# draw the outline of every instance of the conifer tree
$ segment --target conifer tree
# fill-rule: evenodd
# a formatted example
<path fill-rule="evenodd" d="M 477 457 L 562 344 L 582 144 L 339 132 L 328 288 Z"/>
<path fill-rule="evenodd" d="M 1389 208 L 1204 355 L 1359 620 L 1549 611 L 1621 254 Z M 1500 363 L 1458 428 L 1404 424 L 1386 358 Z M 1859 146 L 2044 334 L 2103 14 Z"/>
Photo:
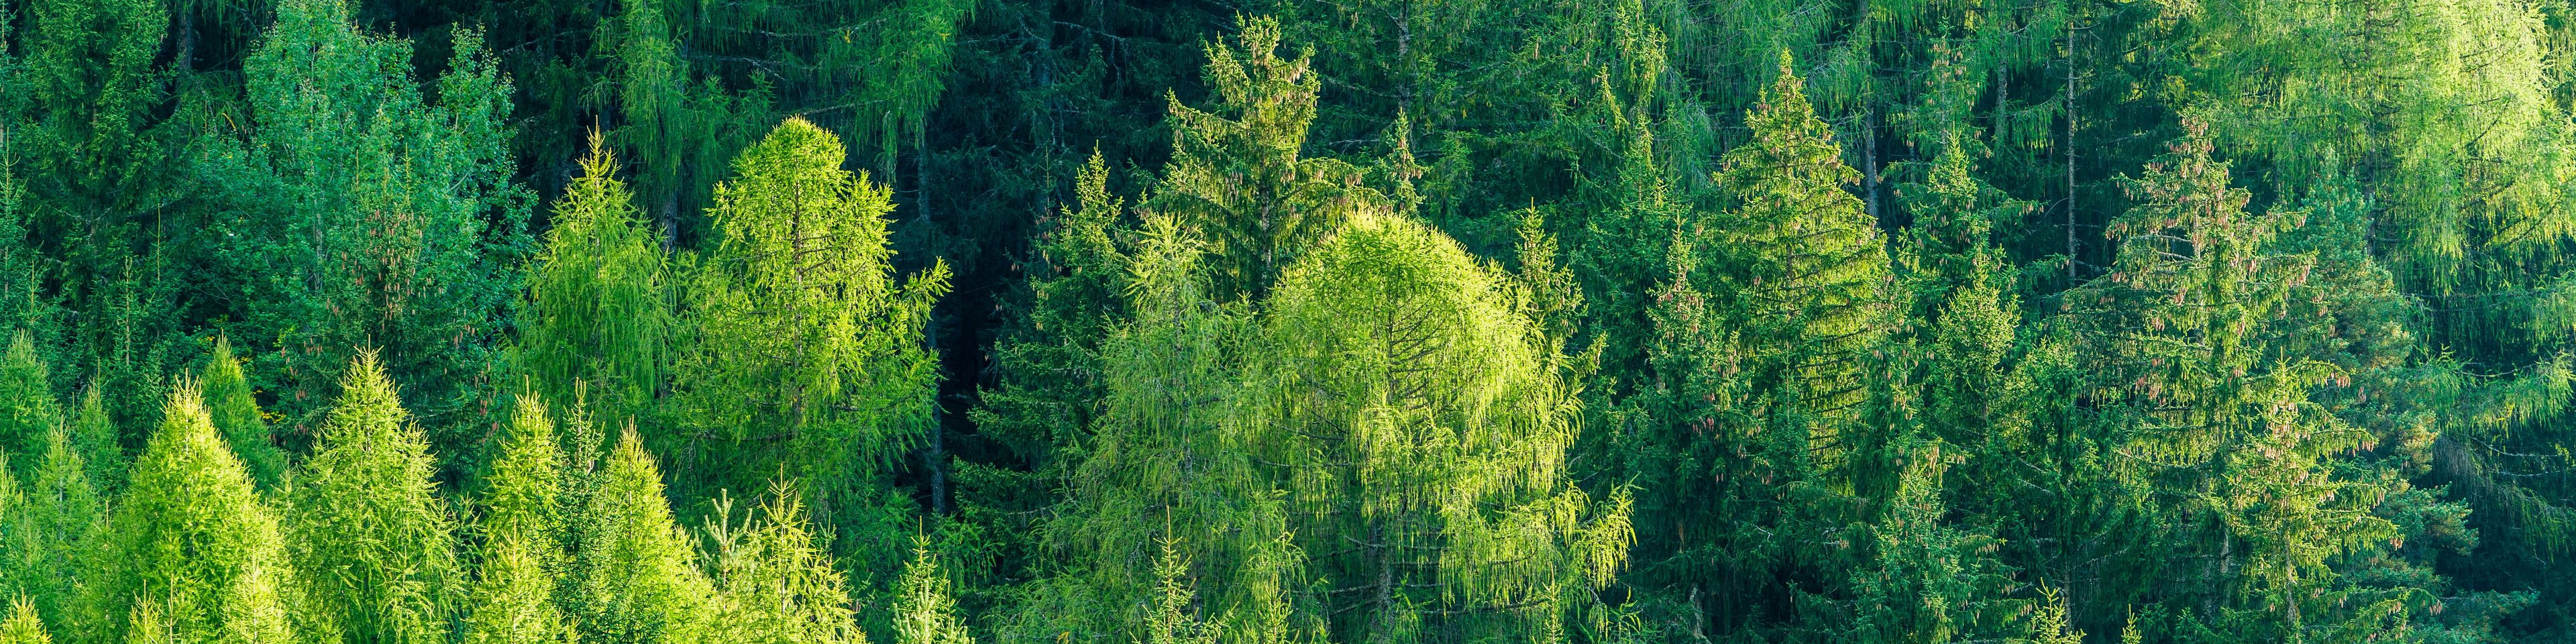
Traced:
<path fill-rule="evenodd" d="M 5 441 L 5 448 L 22 469 L 11 472 L 24 481 L 28 470 L 40 461 L 47 448 L 48 436 L 61 426 L 63 420 L 58 399 L 54 396 L 47 366 L 37 353 L 29 333 L 23 330 L 14 334 L 9 351 L 0 358 L 0 441 Z"/>
<path fill-rule="evenodd" d="M 1816 450 L 1829 456 L 1843 449 L 1839 425 L 1851 418 L 1864 394 L 1864 357 L 1889 328 L 1888 265 L 1884 244 L 1872 218 L 1846 188 L 1859 174 L 1841 161 L 1841 151 L 1827 126 L 1816 117 L 1786 51 L 1781 54 L 1778 79 L 1745 118 L 1753 138 L 1723 155 L 1721 170 L 1711 179 L 1736 205 L 1722 226 L 1717 272 L 1729 285 L 1727 296 L 1742 308 L 1736 321 L 1752 354 L 1750 368 L 1757 387 L 1775 387 L 1803 413 L 1816 417 L 1810 429 Z"/>
<path fill-rule="evenodd" d="M 845 155 L 840 138 L 802 119 L 790 119 L 736 159 L 733 178 L 719 187 L 713 215 L 721 240 L 697 267 L 691 286 L 690 314 L 698 319 L 693 341 L 676 366 L 681 412 L 693 425 L 683 462 L 716 479 L 709 486 L 751 490 L 783 469 L 832 502 L 818 511 L 834 518 L 860 500 L 848 488 L 875 475 L 924 433 L 932 411 L 936 358 L 923 343 L 930 305 L 948 289 L 945 263 L 898 281 L 886 219 L 892 208 L 887 189 L 840 168 Z"/>
<path fill-rule="evenodd" d="M 691 542 L 673 519 L 658 468 L 644 449 L 640 438 L 632 429 L 625 431 L 602 465 L 600 481 L 577 520 L 589 524 L 580 528 L 572 565 L 574 591 L 566 611 L 578 626 L 581 641 L 641 644 L 693 644 L 714 638 L 713 585 L 699 569 Z"/>
<path fill-rule="evenodd" d="M 1279 57 L 1281 29 L 1275 18 L 1242 18 L 1236 45 L 1206 44 L 1205 77 L 1217 102 L 1205 110 L 1184 105 L 1175 97 L 1167 99 L 1170 125 L 1174 133 L 1171 158 L 1156 192 L 1142 207 L 1181 218 L 1213 243 L 1212 285 L 1219 300 L 1258 296 L 1304 251 L 1355 212 L 1391 212 L 1395 206 L 1379 190 L 1359 184 L 1365 172 L 1348 162 L 1307 153 L 1306 140 L 1323 78 L 1312 70 L 1308 54 L 1292 60 Z"/>
<path fill-rule="evenodd" d="M 1620 573 L 1631 539 L 1626 494 L 1596 501 L 1571 483 L 1564 463 L 1574 437 L 1572 390 L 1562 379 L 1566 360 L 1521 309 L 1525 288 L 1470 257 L 1453 240 L 1407 217 L 1355 217 L 1288 271 L 1264 307 L 1267 351 L 1257 385 L 1252 455 L 1287 493 L 1293 532 L 1310 555 L 1322 606 L 1340 639 L 1468 641 L 1501 634 L 1555 632 L 1564 617 Z"/>
<path fill-rule="evenodd" d="M 534 393 L 520 396 L 505 437 L 484 478 L 487 488 L 480 500 L 482 540 L 475 559 L 475 582 L 468 591 L 462 630 L 465 641 L 483 644 L 573 642 L 574 629 L 557 600 L 559 589 L 568 589 L 566 549 L 561 517 L 564 511 L 566 464 L 558 446 L 553 422 Z"/>
<path fill-rule="evenodd" d="M 709 530 L 716 547 L 714 566 L 720 601 L 715 620 L 727 640 L 805 644 L 854 644 L 867 641 L 859 629 L 844 575 L 834 567 L 827 545 L 811 531 L 795 490 L 778 485 L 753 515 L 737 528 L 720 519 Z"/>
<path fill-rule="evenodd" d="M 372 353 L 363 353 L 346 372 L 341 393 L 316 437 L 317 450 L 296 477 L 288 518 L 297 564 L 313 597 L 316 617 L 333 623 L 350 642 L 428 643 L 444 639 L 462 580 L 452 519 L 444 500 L 434 494 L 434 467 L 424 433 L 402 406 L 393 383 Z"/>
<path fill-rule="evenodd" d="M 470 403 L 468 384 L 485 375 L 494 335 L 507 327 L 495 320 L 516 293 L 524 253 L 528 194 L 512 182 L 513 161 L 508 152 L 509 87 L 472 31 L 459 32 L 437 78 L 413 78 L 411 42 L 361 30 L 343 0 L 278 0 L 273 21 L 241 64 L 244 110 L 226 126 L 212 129 L 193 165 L 213 210 L 205 224 L 188 233 L 203 249 L 186 269 L 193 288 L 211 296 L 243 353 L 258 356 L 250 371 L 256 388 L 270 391 L 292 437 L 309 436 L 360 347 L 376 347 L 387 370 L 407 383 L 407 402 L 435 415 Z M 470 453 L 464 436 L 433 436 L 445 459 Z M 431 432 L 463 431 L 462 423 L 429 426 Z"/>
<path fill-rule="evenodd" d="M 9 576 L 21 598 L 30 601 L 39 614 L 52 623 L 65 623 L 66 611 L 86 573 L 83 554 L 98 544 L 96 539 L 105 525 L 104 498 L 90 480 L 82 456 L 59 428 L 50 434 L 49 447 L 22 495 L 15 487 L 2 496 L 19 497 L 1 516 L 15 524 L 8 527 L 16 536 L 0 550 L 15 560 L 8 562 L 15 574 Z"/>
<path fill-rule="evenodd" d="M 1173 549 L 1192 559 L 1203 586 L 1204 619 L 1238 642 L 1270 642 L 1316 631 L 1319 622 L 1292 617 L 1288 595 L 1298 584 L 1301 555 L 1289 540 L 1286 510 L 1247 458 L 1243 436 L 1228 427 L 1237 410 L 1252 321 L 1241 305 L 1220 306 L 1210 302 L 1204 243 L 1173 216 L 1148 214 L 1125 268 L 1125 308 L 1134 316 L 1115 327 L 1101 347 L 1103 401 L 1084 457 L 1068 478 L 1066 496 L 1042 530 L 1040 551 L 1067 572 L 1051 579 L 1023 608 L 1015 629 L 1030 634 L 1075 633 L 1085 638 L 1119 641 L 1146 640 L 1156 552 Z"/>
<path fill-rule="evenodd" d="M 125 481 L 127 464 L 126 454 L 121 444 L 118 427 L 107 409 L 99 381 L 93 380 L 82 392 L 79 408 L 70 420 L 70 436 L 75 449 L 85 461 L 92 483 L 104 491 L 120 489 Z"/>
<path fill-rule="evenodd" d="M 551 225 L 528 283 L 520 341 L 523 365 L 546 400 L 573 401 L 579 385 L 596 412 L 612 423 L 648 413 L 661 390 L 670 333 L 669 281 L 659 235 L 636 207 L 627 185 L 614 177 L 616 162 L 595 134 L 590 155 L 581 160 L 582 174 L 554 206 Z"/>
<path fill-rule="evenodd" d="M 242 461 L 260 490 L 267 492 L 279 489 L 286 472 L 286 455 L 275 443 L 267 421 L 257 403 L 252 389 L 228 338 L 218 336 L 201 380 L 213 422 Z M 87 402 L 85 398 L 83 420 L 87 420 Z"/>
<path fill-rule="evenodd" d="M 938 559 L 921 544 L 916 544 L 911 561 L 906 565 L 895 610 L 896 641 L 900 644 L 973 644 L 973 640 L 964 623 L 955 613 L 955 603 L 951 593 L 949 580 Z"/>
<path fill-rule="evenodd" d="M 0 644 L 50 644 L 51 640 L 44 627 L 44 623 L 31 603 L 22 599 L 13 602 L 9 615 L 4 621 L 0 621 Z"/>
<path fill-rule="evenodd" d="M 469 606 L 462 620 L 462 641 L 471 644 L 566 644 L 576 641 L 573 628 L 553 601 L 554 580 L 542 557 L 544 544 L 518 532 L 503 532 L 490 536 L 476 562 L 477 579 L 468 593 Z"/>
<path fill-rule="evenodd" d="M 166 633 L 178 641 L 233 641 L 286 642 L 276 636 L 292 629 L 314 639 L 337 639 L 326 623 L 286 622 L 286 609 L 300 604 L 279 523 L 216 431 L 194 383 L 182 382 L 172 393 L 161 424 L 132 468 L 131 479 L 110 518 L 100 547 L 89 551 L 80 588 L 65 629 L 85 642 L 107 642 L 132 633 Z M 137 614 L 158 616 L 138 622 Z"/>

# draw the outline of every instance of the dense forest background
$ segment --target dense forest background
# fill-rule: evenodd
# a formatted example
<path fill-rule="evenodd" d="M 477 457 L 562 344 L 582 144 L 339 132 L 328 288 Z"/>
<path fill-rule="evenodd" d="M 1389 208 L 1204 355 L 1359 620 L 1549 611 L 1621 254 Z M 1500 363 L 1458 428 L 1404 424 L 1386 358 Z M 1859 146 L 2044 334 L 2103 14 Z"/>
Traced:
<path fill-rule="evenodd" d="M 0 505 L 0 643 L 1198 643 L 1443 642 L 2479 643 L 2576 641 L 2576 12 L 2557 0 L 0 0 Z"/>

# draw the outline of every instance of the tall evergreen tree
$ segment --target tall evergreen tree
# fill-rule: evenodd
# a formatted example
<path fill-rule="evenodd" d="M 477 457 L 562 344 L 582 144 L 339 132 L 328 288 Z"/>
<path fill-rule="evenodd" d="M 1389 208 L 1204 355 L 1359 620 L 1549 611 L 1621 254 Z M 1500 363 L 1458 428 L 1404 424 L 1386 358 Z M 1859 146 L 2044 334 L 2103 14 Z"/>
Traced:
<path fill-rule="evenodd" d="M 106 518 L 104 496 L 91 481 L 81 454 L 60 429 L 52 432 L 47 451 L 22 494 L 15 487 L 5 496 L 18 496 L 14 505 L 0 515 L 13 524 L 6 528 L 16 537 L 0 550 L 14 560 L 8 562 L 19 599 L 27 600 L 50 623 L 66 623 L 69 608 L 87 572 L 83 554 L 96 547 Z"/>
<path fill-rule="evenodd" d="M 0 621 L 0 644 L 50 644 L 51 639 L 45 630 L 43 621 L 31 604 L 23 600 L 12 602 L 10 614 L 5 621 Z"/>
<path fill-rule="evenodd" d="M 715 579 L 721 597 L 714 622 L 720 625 L 727 640 L 807 644 L 851 644 L 867 641 L 858 627 L 847 584 L 841 572 L 834 568 L 828 546 L 812 532 L 795 491 L 780 485 L 743 525 L 733 526 L 721 519 L 709 528 L 715 544 Z"/>
<path fill-rule="evenodd" d="M 897 641 L 901 644 L 973 644 L 974 640 L 962 619 L 957 615 L 948 577 L 937 557 L 917 544 L 912 559 L 906 566 L 896 609 L 895 628 Z"/>
<path fill-rule="evenodd" d="M 46 451 L 48 437 L 62 426 L 63 420 L 59 402 L 52 390 L 52 382 L 47 365 L 37 352 L 29 333 L 22 330 L 13 336 L 10 349 L 0 360 L 0 441 L 4 441 L 7 452 L 21 468 L 11 473 L 23 480 Z"/>
<path fill-rule="evenodd" d="M 317 450 L 297 474 L 288 514 L 297 570 L 303 573 L 317 619 L 328 621 L 350 642 L 424 643 L 443 640 L 460 598 L 461 573 L 450 510 L 435 493 L 434 466 L 425 435 L 399 401 L 394 384 L 372 353 L 362 353 L 343 381 L 342 392 L 317 435 Z"/>
<path fill-rule="evenodd" d="M 566 463 L 557 444 L 554 422 L 534 395 L 521 396 L 507 434 L 484 479 L 487 487 L 481 500 L 480 544 L 475 559 L 475 582 L 468 591 L 462 630 L 465 641 L 478 644 L 527 644 L 575 641 L 573 625 L 557 602 L 559 589 L 568 589 L 566 552 L 562 522 Z"/>

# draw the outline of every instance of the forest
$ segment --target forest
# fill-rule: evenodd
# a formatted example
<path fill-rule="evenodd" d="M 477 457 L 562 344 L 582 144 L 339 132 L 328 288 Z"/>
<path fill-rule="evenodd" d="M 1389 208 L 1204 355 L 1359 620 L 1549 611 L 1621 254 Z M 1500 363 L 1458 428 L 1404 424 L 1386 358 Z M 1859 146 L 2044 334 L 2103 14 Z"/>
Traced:
<path fill-rule="evenodd" d="M 2576 8 L 2566 0 L 0 0 L 0 644 L 2479 644 L 2576 642 Z"/>

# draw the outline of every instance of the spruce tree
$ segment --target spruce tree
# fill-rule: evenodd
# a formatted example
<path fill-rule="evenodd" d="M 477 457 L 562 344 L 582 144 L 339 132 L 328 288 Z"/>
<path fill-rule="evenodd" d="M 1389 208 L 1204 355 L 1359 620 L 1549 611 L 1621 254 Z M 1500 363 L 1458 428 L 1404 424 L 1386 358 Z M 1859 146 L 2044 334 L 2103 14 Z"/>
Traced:
<path fill-rule="evenodd" d="M 1721 157 L 1722 169 L 1711 179 L 1735 205 L 1721 225 L 1716 272 L 1724 281 L 1748 349 L 1756 387 L 1775 388 L 1802 413 L 1812 416 L 1810 441 L 1826 458 L 1848 448 L 1839 436 L 1865 394 L 1865 357 L 1890 327 L 1889 270 L 1884 243 L 1869 212 L 1846 188 L 1860 174 L 1842 162 L 1842 152 L 1827 125 L 1817 118 L 1786 52 L 1781 53 L 1778 80 L 1763 92 L 1762 101 L 1745 116 L 1752 138 Z"/>
<path fill-rule="evenodd" d="M 1203 111 L 1168 97 L 1169 125 L 1173 132 L 1172 155 L 1156 192 L 1142 207 L 1179 218 L 1208 238 L 1213 247 L 1212 286 L 1219 300 L 1258 296 L 1304 251 L 1355 212 L 1392 212 L 1393 202 L 1377 189 L 1359 185 L 1365 172 L 1348 162 L 1308 153 L 1306 139 L 1323 81 L 1311 68 L 1309 55 L 1286 60 L 1278 55 L 1282 30 L 1276 18 L 1242 18 L 1235 45 L 1207 43 L 1205 77 L 1216 102 Z"/>
<path fill-rule="evenodd" d="M 85 460 L 92 482 L 103 490 L 120 490 L 125 481 L 128 464 L 125 451 L 120 442 L 120 433 L 100 391 L 101 383 L 94 379 L 82 391 L 79 408 L 70 420 L 70 436 L 75 449 Z"/>
<path fill-rule="evenodd" d="M 257 403 L 253 391 L 228 338 L 219 336 L 202 375 L 202 384 L 213 421 L 250 473 L 255 484 L 265 493 L 279 489 L 286 473 L 286 454 L 276 445 L 266 418 Z M 87 402 L 85 398 L 83 420 L 87 420 Z"/>
<path fill-rule="evenodd" d="M 513 531 L 490 535 L 477 560 L 476 580 L 467 594 L 469 606 L 462 618 L 462 641 L 471 644 L 567 644 L 577 641 L 572 626 L 553 601 L 554 579 L 544 562 L 544 543 Z"/>
<path fill-rule="evenodd" d="M 285 622 L 286 609 L 300 602 L 278 521 L 215 429 L 194 383 L 183 381 L 172 393 L 161 424 L 133 466 L 127 489 L 110 515 L 101 546 L 91 550 L 65 630 L 86 642 L 108 642 L 132 633 L 164 632 L 178 641 L 211 641 L 247 635 L 264 636 L 236 641 L 284 642 L 270 637 L 292 629 L 314 639 L 337 639 L 328 622 Z M 152 620 L 136 621 L 137 614 L 159 615 Z"/>
<path fill-rule="evenodd" d="M 393 383 L 372 353 L 362 353 L 343 381 L 341 393 L 316 437 L 317 450 L 296 476 L 288 521 L 298 566 L 312 595 L 317 616 L 336 625 L 348 642 L 424 643 L 443 640 L 454 613 L 462 580 L 452 518 L 445 502 L 434 493 L 436 470 L 423 432 L 402 406 Z"/>

